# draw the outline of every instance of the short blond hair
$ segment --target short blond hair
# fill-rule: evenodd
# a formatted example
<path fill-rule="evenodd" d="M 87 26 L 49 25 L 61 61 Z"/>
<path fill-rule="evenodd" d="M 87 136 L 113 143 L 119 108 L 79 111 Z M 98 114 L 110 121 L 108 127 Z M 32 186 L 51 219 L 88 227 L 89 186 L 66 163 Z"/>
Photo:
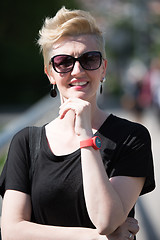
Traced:
<path fill-rule="evenodd" d="M 82 10 L 69 10 L 64 7 L 62 7 L 53 18 L 46 18 L 41 30 L 39 32 L 39 37 L 38 44 L 43 54 L 44 59 L 44 63 L 47 67 L 49 63 L 48 54 L 50 49 L 57 41 L 63 37 L 70 36 L 75 36 L 85 34 L 90 34 L 94 36 L 96 40 L 103 57 L 104 58 L 106 57 L 105 52 L 105 43 L 102 31 L 100 29 L 97 25 L 95 20 L 91 15 L 90 13 Z"/>

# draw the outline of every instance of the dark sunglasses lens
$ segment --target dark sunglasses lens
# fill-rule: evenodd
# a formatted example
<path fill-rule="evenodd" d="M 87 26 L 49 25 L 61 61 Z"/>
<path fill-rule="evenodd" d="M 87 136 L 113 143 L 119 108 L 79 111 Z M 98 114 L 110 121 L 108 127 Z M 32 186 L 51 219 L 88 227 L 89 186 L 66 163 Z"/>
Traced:
<path fill-rule="evenodd" d="M 87 70 L 95 70 L 99 68 L 101 64 L 102 60 L 101 53 L 99 52 L 86 52 L 88 53 L 84 53 L 80 58 L 80 62 L 82 67 Z"/>
<path fill-rule="evenodd" d="M 73 66 L 73 57 L 66 55 L 58 55 L 54 57 L 52 61 L 53 63 L 54 68 L 57 72 L 61 73 L 65 73 L 71 71 L 71 70 Z"/>

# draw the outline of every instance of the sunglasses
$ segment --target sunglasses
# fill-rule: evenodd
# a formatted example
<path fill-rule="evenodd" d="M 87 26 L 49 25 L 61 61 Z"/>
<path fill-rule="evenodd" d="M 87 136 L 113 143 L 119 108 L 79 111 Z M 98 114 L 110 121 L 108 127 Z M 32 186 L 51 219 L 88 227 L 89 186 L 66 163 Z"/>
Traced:
<path fill-rule="evenodd" d="M 76 61 L 78 61 L 83 69 L 91 71 L 94 70 L 98 69 L 101 65 L 102 61 L 102 56 L 101 52 L 97 51 L 92 51 L 82 54 L 80 57 L 76 58 L 72 57 L 74 56 L 67 55 L 65 54 L 57 55 L 51 58 L 50 64 L 52 63 L 53 68 L 56 72 L 61 73 L 66 73 L 72 71 L 74 67 Z"/>

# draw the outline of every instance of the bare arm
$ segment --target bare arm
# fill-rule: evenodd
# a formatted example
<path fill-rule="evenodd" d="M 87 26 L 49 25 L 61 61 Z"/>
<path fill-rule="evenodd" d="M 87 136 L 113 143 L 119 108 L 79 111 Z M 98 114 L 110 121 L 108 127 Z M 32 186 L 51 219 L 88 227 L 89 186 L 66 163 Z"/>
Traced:
<path fill-rule="evenodd" d="M 114 231 L 124 222 L 128 215 L 130 211 L 136 202 L 143 186 L 144 182 L 144 178 L 137 178 L 127 177 L 121 176 L 115 177 L 109 180 L 104 168 L 99 151 L 97 151 L 90 147 L 91 148 L 82 149 L 81 153 L 82 157 L 82 169 L 83 177 L 84 191 L 86 202 L 88 212 L 91 219 L 97 228 L 100 234 L 104 234 L 107 235 Z"/>
<path fill-rule="evenodd" d="M 30 239 L 39 240 L 78 240 L 99 240 L 103 237 L 98 234 L 97 229 L 82 228 L 60 227 L 43 225 L 30 222 L 31 214 L 31 207 L 30 196 L 19 191 L 7 190 L 4 197 L 2 209 L 2 221 L 1 223 L 3 240 L 26 240 Z"/>
<path fill-rule="evenodd" d="M 139 228 L 138 227 L 138 223 L 135 219 L 129 218 L 113 233 L 107 237 L 104 235 L 99 235 L 96 229 L 83 228 L 61 227 L 50 226 L 37 224 L 30 222 L 31 211 L 30 196 L 21 192 L 11 190 L 7 190 L 3 201 L 2 214 L 2 236 L 4 240 L 26 240 L 30 239 L 39 240 L 52 240 L 50 239 L 59 240 L 108 240 L 123 240 L 129 236 L 129 230 L 134 235 L 138 232 Z"/>
<path fill-rule="evenodd" d="M 97 229 L 100 234 L 108 235 L 116 230 L 126 219 L 130 211 L 136 202 L 144 184 L 145 178 L 119 177 L 115 177 L 111 179 L 108 178 L 101 156 L 99 151 L 95 150 L 91 147 L 88 147 L 81 149 L 81 155 L 82 169 L 84 192 L 88 213 L 91 220 Z M 60 107 L 60 118 L 64 118 L 67 111 L 73 110 L 75 113 L 74 129 L 76 134 L 80 141 L 88 139 L 93 136 L 91 120 L 91 105 L 87 102 L 80 99 L 69 99 Z"/>

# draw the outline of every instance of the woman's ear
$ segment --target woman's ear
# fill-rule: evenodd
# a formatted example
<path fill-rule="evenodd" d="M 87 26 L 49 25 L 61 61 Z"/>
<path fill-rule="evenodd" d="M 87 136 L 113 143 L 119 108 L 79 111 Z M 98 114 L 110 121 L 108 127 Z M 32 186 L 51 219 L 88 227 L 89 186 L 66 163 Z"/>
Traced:
<path fill-rule="evenodd" d="M 46 64 L 44 67 L 44 71 L 47 76 L 48 76 L 48 72 Z"/>
<path fill-rule="evenodd" d="M 104 78 L 106 74 L 107 64 L 107 60 L 105 58 L 103 61 L 103 70 L 102 75 L 103 73 L 103 78 Z"/>
<path fill-rule="evenodd" d="M 51 84 L 55 84 L 55 81 L 50 71 L 50 69 L 49 71 L 47 67 L 45 64 L 44 71 L 48 78 Z"/>

